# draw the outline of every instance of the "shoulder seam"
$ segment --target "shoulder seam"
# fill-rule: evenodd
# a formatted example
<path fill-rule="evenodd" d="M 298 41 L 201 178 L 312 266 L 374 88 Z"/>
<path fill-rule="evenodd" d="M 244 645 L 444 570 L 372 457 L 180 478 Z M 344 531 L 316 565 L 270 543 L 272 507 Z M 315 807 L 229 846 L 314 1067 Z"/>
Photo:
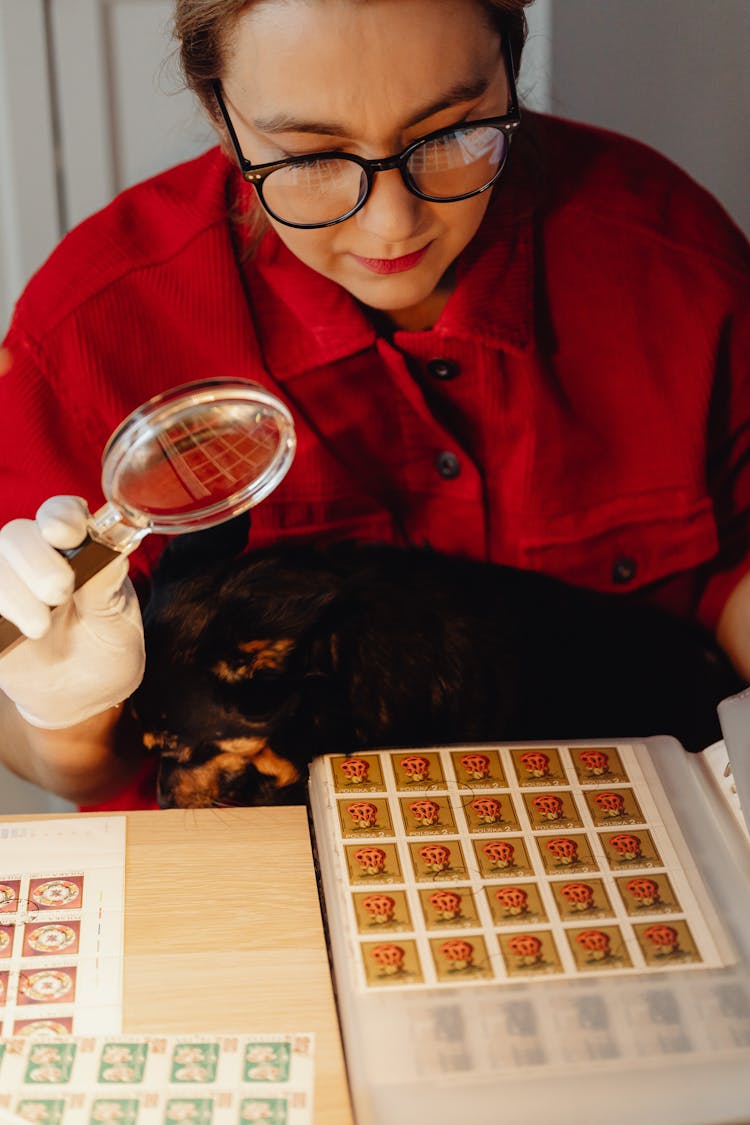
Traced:
<path fill-rule="evenodd" d="M 42 341 L 61 328 L 67 320 L 75 316 L 87 305 L 127 278 L 139 272 L 163 265 L 179 256 L 198 239 L 202 237 L 208 232 L 223 225 L 228 221 L 225 215 L 212 221 L 197 231 L 170 253 L 127 267 L 115 277 L 110 278 L 84 297 L 80 302 L 63 314 L 60 318 L 49 324 L 41 336 L 35 337 L 24 324 L 23 311 L 23 296 L 17 305 L 12 320 L 29 339 L 33 341 L 39 350 L 42 345 Z"/>
<path fill-rule="evenodd" d="M 566 209 L 610 224 L 643 236 L 679 254 L 702 258 L 710 262 L 718 268 L 746 282 L 750 282 L 750 269 L 743 269 L 741 262 L 720 256 L 707 247 L 678 241 L 668 237 L 653 227 L 622 216 L 614 211 L 599 210 L 572 203 Z"/>

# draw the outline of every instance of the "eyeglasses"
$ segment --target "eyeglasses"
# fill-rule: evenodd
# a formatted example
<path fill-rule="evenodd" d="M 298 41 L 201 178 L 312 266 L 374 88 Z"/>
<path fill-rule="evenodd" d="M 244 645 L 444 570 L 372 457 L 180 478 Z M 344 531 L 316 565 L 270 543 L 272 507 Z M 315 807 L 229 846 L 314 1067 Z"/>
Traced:
<path fill-rule="evenodd" d="M 438 130 L 412 142 L 401 153 L 379 160 L 366 159 L 350 153 L 324 152 L 254 165 L 244 155 L 225 103 L 219 80 L 212 81 L 212 88 L 244 178 L 254 185 L 264 209 L 281 224 L 300 229 L 311 229 L 332 226 L 349 218 L 363 207 L 372 189 L 375 174 L 397 168 L 407 189 L 420 198 L 432 202 L 455 202 L 483 193 L 497 181 L 505 167 L 513 134 L 521 122 L 508 37 L 503 36 L 502 51 L 509 92 L 510 109 L 506 114 L 463 123 Z"/>

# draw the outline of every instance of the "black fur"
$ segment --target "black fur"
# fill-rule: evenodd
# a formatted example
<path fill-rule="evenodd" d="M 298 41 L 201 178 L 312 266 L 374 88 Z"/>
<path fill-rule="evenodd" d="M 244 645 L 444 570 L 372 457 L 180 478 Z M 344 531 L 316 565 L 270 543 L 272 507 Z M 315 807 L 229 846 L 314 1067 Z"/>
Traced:
<path fill-rule="evenodd" d="M 626 596 L 609 596 L 575 588 L 539 574 L 447 557 L 428 551 L 343 543 L 323 548 L 287 546 L 226 558 L 245 543 L 246 525 L 240 522 L 171 543 L 156 572 L 152 597 L 146 609 L 147 671 L 134 702 L 138 718 L 162 754 L 159 802 L 222 804 L 296 803 L 303 800 L 306 766 L 315 755 L 371 748 L 489 741 L 607 739 L 670 734 L 695 751 L 720 737 L 715 703 L 743 686 L 708 634 Z M 259 739 L 298 768 L 300 781 L 282 788 L 250 764 L 217 757 L 219 739 Z M 233 767 L 216 766 L 210 787 L 180 799 L 180 783 L 224 760 Z"/>

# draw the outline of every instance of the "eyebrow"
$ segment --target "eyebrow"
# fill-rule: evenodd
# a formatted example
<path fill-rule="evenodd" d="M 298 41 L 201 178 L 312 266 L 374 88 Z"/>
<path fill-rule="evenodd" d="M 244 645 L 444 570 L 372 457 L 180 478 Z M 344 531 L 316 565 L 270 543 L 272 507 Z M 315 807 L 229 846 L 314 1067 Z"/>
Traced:
<path fill-rule="evenodd" d="M 350 137 L 350 132 L 340 124 L 331 122 L 305 120 L 288 114 L 281 113 L 265 117 L 253 118 L 252 123 L 258 131 L 268 134 L 273 134 L 289 132 L 345 138 Z M 405 129 L 410 128 L 446 109 L 480 97 L 486 92 L 491 82 L 490 78 L 483 77 L 470 81 L 456 83 L 442 95 L 434 101 L 417 110 L 404 124 Z"/>

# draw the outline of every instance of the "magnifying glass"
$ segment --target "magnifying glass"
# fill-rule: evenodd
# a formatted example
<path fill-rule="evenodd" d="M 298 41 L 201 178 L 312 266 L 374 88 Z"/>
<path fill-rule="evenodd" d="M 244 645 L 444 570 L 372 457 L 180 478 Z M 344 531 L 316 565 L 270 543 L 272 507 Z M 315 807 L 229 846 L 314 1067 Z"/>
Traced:
<path fill-rule="evenodd" d="M 215 378 L 184 384 L 155 396 L 129 415 L 112 434 L 102 454 L 102 491 L 108 501 L 90 517 L 84 544 L 64 553 L 74 570 L 76 590 L 116 557 L 131 553 L 148 533 L 179 534 L 209 527 L 242 513 L 265 498 L 284 478 L 293 460 L 296 443 L 293 420 L 288 408 L 266 389 L 250 381 Z M 0 616 L 0 653 L 23 635 L 14 624 Z"/>

